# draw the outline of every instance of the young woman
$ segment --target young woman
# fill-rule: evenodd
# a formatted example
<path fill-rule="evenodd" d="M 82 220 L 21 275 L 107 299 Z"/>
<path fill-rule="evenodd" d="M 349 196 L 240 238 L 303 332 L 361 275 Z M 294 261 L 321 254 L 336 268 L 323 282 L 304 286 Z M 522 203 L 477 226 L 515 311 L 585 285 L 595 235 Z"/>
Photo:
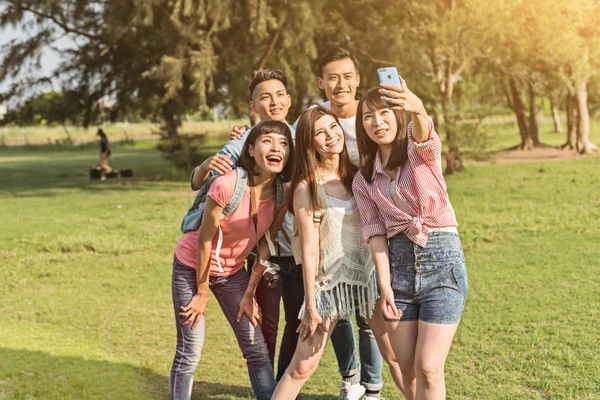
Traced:
<path fill-rule="evenodd" d="M 344 134 L 337 119 L 329 110 L 322 107 L 315 107 L 304 112 L 300 118 L 296 132 L 296 145 L 299 150 L 296 154 L 296 166 L 290 190 L 290 201 L 287 208 L 294 210 L 297 235 L 292 242 L 296 262 L 303 265 L 303 274 L 305 301 L 300 313 L 299 339 L 293 359 L 280 380 L 272 399 L 295 399 L 303 385 L 316 369 L 328 340 L 338 320 L 352 316 L 357 310 L 361 316 L 368 318 L 377 339 L 383 340 L 386 333 L 381 312 L 374 312 L 379 297 L 375 267 L 367 245 L 360 236 L 361 222 L 351 190 L 351 184 L 356 168 L 352 166 L 344 141 Z M 391 350 L 381 352 L 389 363 L 394 362 Z M 367 395 L 365 399 L 377 397 Z"/>
<path fill-rule="evenodd" d="M 366 92 L 359 104 L 356 124 L 358 145 L 361 158 L 361 169 L 354 179 L 353 190 L 364 225 L 363 236 L 370 246 L 378 273 L 382 297 L 381 308 L 388 321 L 388 334 L 401 369 L 406 397 L 410 399 L 445 399 L 444 365 L 464 307 L 467 291 L 467 275 L 461 243 L 456 228 L 457 224 L 454 212 L 449 200 L 441 166 L 441 142 L 419 98 L 410 91 L 402 79 L 402 87 L 384 85 Z M 407 123 L 406 112 L 412 114 L 412 123 Z"/>
<path fill-rule="evenodd" d="M 275 387 L 273 368 L 260 326 L 261 314 L 254 300 L 254 292 L 261 278 L 263 264 L 255 264 L 250 273 L 243 268 L 244 261 L 257 242 L 271 227 L 270 235 L 274 238 L 286 212 L 285 206 L 276 215 L 275 176 L 282 173 L 284 181 L 288 181 L 291 174 L 293 159 L 293 143 L 289 127 L 283 122 L 270 121 L 257 124 L 249 134 L 237 164 L 237 168 L 215 179 L 208 192 L 201 224 L 199 229 L 188 232 L 176 244 L 173 268 L 172 290 L 177 332 L 177 347 L 170 375 L 170 399 L 190 399 L 194 372 L 199 363 L 204 337 L 204 314 L 207 308 L 208 290 L 212 291 L 232 328 L 247 364 L 250 380 L 257 399 L 270 399 Z M 221 216 L 236 194 L 236 183 L 247 170 L 247 184 L 234 211 L 225 217 Z M 269 253 L 265 241 L 261 241 L 259 258 L 268 259 Z"/>
<path fill-rule="evenodd" d="M 111 155 L 110 143 L 106 135 L 102 129 L 98 129 L 97 133 L 96 135 L 101 137 L 99 142 L 100 148 L 99 157 L 101 168 L 102 166 L 103 171 L 109 173 L 113 170 L 108 163 L 108 161 Z"/>

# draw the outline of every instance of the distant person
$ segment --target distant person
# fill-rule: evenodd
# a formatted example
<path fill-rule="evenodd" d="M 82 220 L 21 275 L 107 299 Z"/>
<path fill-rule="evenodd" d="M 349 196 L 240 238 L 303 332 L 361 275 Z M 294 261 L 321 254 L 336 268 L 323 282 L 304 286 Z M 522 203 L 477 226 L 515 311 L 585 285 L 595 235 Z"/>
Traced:
<path fill-rule="evenodd" d="M 111 155 L 110 143 L 106 135 L 101 128 L 97 130 L 97 136 L 100 136 L 100 152 L 99 156 L 100 162 L 102 169 L 105 173 L 109 173 L 113 171 L 112 167 L 108 164 L 108 160 Z"/>
<path fill-rule="evenodd" d="M 405 81 L 401 79 L 401 86 L 382 85 L 366 92 L 360 101 L 356 121 L 356 129 L 361 168 L 354 178 L 353 191 L 364 226 L 362 232 L 364 238 L 369 244 L 378 273 L 382 297 L 381 310 L 388 321 L 387 325 L 390 341 L 401 369 L 406 399 L 446 399 L 444 372 L 445 362 L 464 309 L 467 292 L 467 272 L 455 214 L 449 199 L 442 171 L 441 157 L 442 143 L 420 99 L 408 89 Z M 408 122 L 407 114 L 411 114 L 413 122 Z"/>

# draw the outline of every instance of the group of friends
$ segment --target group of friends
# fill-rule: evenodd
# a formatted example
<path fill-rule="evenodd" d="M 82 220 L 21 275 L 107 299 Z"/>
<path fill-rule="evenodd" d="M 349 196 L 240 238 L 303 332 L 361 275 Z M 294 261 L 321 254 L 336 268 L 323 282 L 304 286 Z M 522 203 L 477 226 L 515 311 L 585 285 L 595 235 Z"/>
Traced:
<path fill-rule="evenodd" d="M 209 289 L 215 296 L 236 337 L 247 366 L 250 383 L 257 399 L 295 399 L 316 369 L 328 341 L 332 343 L 341 376 L 340 399 L 379 399 L 382 386 L 382 369 L 384 360 L 399 391 L 408 399 L 445 399 L 444 365 L 466 302 L 467 274 L 455 214 L 449 200 L 442 171 L 441 142 L 421 101 L 400 78 L 402 86 L 384 85 L 365 91 L 360 101 L 355 98 L 360 79 L 358 59 L 341 47 L 326 50 L 319 62 L 317 83 L 329 100 L 304 112 L 293 127 L 285 121 L 292 101 L 286 76 L 278 69 L 259 71 L 249 85 L 251 110 L 259 115 L 261 121 L 251 128 L 235 126 L 225 147 L 191 172 L 191 188 L 200 192 L 182 222 L 183 235 L 176 245 L 173 265 L 172 292 L 178 342 L 169 379 L 170 399 L 189 399 L 205 336 L 205 316 Z M 285 323 L 276 364 L 275 351 L 282 299 Z M 353 317 L 358 325 L 358 353 L 354 334 Z"/>

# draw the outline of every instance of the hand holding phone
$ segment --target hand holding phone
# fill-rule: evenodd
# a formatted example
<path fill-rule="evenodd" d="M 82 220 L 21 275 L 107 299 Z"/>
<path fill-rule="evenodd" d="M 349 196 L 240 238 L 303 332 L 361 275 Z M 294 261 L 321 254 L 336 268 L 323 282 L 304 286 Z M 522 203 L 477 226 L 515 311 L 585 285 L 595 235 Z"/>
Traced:
<path fill-rule="evenodd" d="M 400 87 L 402 87 L 401 81 L 396 67 L 386 67 L 384 68 L 378 68 L 377 72 L 380 84 L 388 84 Z"/>
<path fill-rule="evenodd" d="M 378 90 L 387 106 L 395 110 L 400 110 L 417 115 L 428 116 L 422 102 L 408 87 L 403 79 L 399 76 L 395 67 L 385 67 L 377 70 L 380 83 L 383 86 Z"/>
<path fill-rule="evenodd" d="M 377 71 L 378 77 L 380 84 L 387 84 L 399 87 L 401 88 L 402 86 L 398 72 L 396 67 L 386 67 L 384 68 L 379 68 Z M 387 107 L 392 107 L 392 104 L 386 102 Z"/>

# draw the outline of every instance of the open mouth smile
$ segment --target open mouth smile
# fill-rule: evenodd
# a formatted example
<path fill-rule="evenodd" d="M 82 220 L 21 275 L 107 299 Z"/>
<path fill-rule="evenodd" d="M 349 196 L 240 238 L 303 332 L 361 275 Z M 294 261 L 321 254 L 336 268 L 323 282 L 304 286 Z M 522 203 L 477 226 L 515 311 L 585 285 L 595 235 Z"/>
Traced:
<path fill-rule="evenodd" d="M 281 164 L 284 158 L 278 155 L 270 155 L 266 157 L 268 164 L 273 166 L 277 166 Z"/>
<path fill-rule="evenodd" d="M 340 141 L 340 139 L 338 138 L 336 139 L 334 139 L 328 143 L 326 143 L 326 147 L 329 148 L 330 148 L 337 145 Z"/>

